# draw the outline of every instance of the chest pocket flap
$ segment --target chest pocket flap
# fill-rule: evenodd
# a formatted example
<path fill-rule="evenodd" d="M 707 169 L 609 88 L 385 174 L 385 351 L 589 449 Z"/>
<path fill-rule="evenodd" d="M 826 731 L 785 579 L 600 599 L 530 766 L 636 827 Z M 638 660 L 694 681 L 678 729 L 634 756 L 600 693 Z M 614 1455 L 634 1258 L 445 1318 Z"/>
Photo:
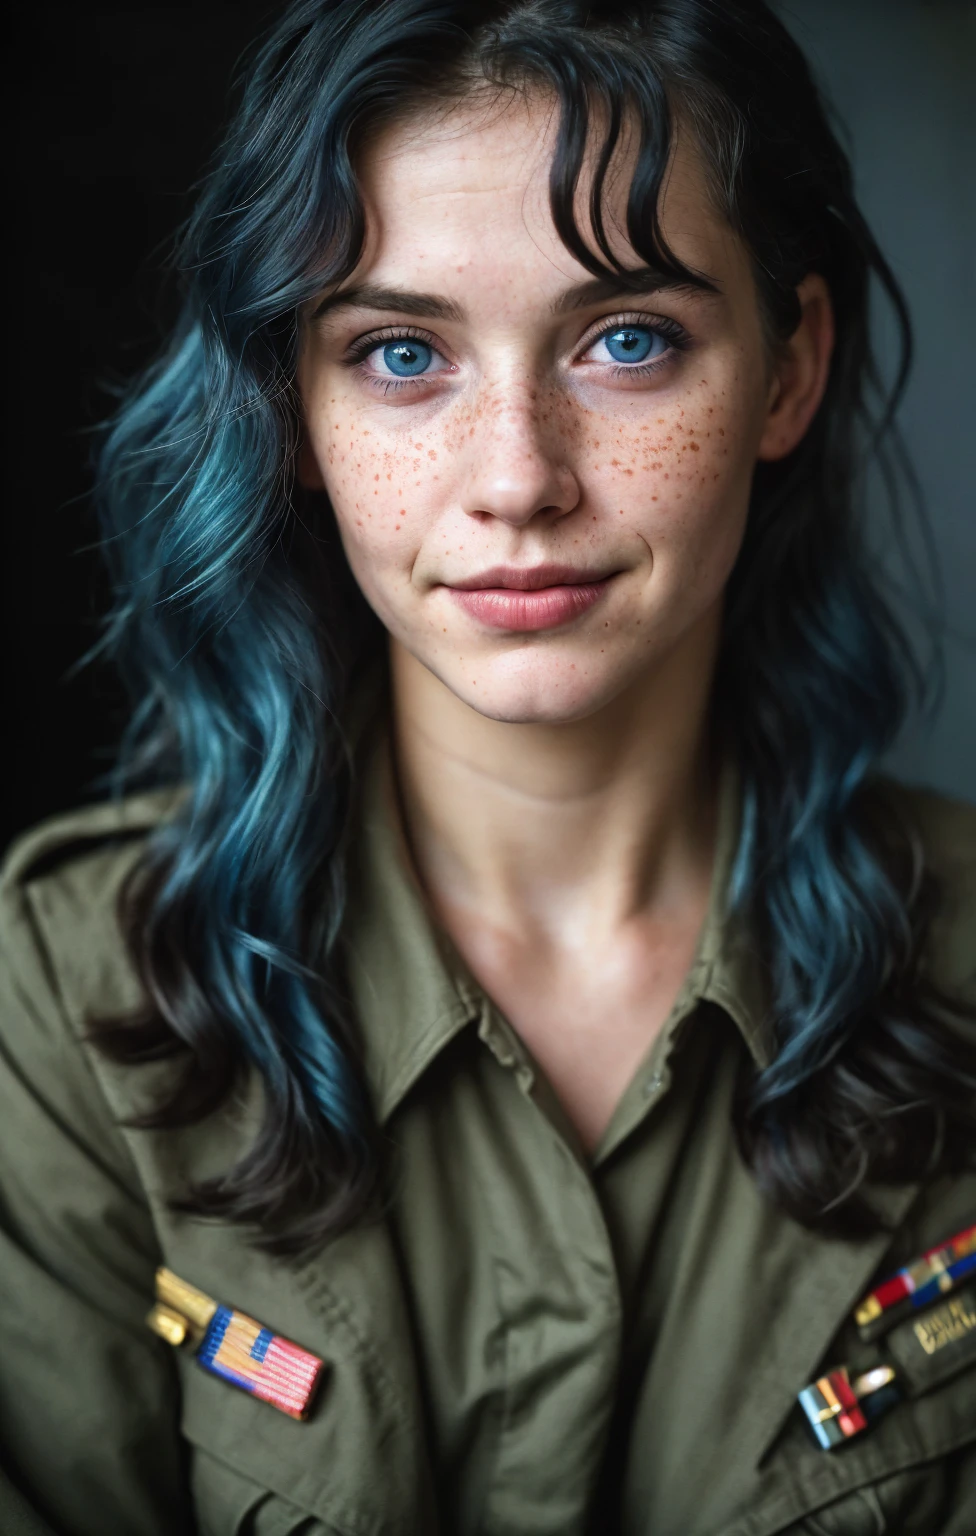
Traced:
<path fill-rule="evenodd" d="M 851 1443 L 829 1452 L 819 1449 L 799 1411 L 795 1412 L 764 1466 L 759 1493 L 748 1511 L 722 1536 L 773 1536 L 777 1533 L 837 1532 L 839 1536 L 878 1536 L 887 1531 L 926 1536 L 954 1513 L 943 1509 L 936 1526 L 914 1523 L 914 1512 L 943 1495 L 943 1460 L 960 1454 L 970 1469 L 968 1491 L 959 1484 L 958 1497 L 976 1498 L 976 1450 L 966 1460 L 966 1447 L 976 1448 L 976 1287 L 969 1287 L 916 1317 L 898 1324 L 878 1345 L 874 1357 L 856 1362 L 860 1370 L 884 1360 L 896 1367 L 902 1398 Z"/>

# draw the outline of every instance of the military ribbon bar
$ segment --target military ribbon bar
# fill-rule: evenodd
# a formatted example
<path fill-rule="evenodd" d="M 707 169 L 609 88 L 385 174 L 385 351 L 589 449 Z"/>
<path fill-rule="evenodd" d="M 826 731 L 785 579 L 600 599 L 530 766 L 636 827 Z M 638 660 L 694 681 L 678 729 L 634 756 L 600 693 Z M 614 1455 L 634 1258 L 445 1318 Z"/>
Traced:
<path fill-rule="evenodd" d="M 323 1361 L 234 1308 L 217 1302 L 163 1267 L 156 1274 L 157 1302 L 148 1318 L 149 1327 L 176 1347 L 190 1341 L 197 1361 L 204 1369 L 299 1420 L 306 1418 L 323 1371 Z"/>
<path fill-rule="evenodd" d="M 904 1316 L 929 1305 L 955 1289 L 966 1277 L 976 1272 L 976 1224 L 962 1231 L 887 1278 L 863 1299 L 855 1310 L 854 1319 L 865 1342 L 876 1338 Z"/>
<path fill-rule="evenodd" d="M 798 1396 L 798 1402 L 822 1450 L 833 1450 L 861 1434 L 899 1399 L 895 1370 L 889 1366 L 879 1366 L 852 1379 L 847 1367 L 835 1368 L 802 1390 Z"/>

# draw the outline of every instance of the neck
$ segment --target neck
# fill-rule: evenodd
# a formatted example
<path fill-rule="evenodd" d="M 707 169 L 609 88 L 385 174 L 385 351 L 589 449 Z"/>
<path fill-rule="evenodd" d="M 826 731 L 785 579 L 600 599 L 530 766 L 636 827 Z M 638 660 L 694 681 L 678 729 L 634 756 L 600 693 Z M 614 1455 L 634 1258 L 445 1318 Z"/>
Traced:
<path fill-rule="evenodd" d="M 717 616 L 694 631 L 664 662 L 587 719 L 556 724 L 512 724 L 487 718 L 468 706 L 394 641 L 391 653 L 395 757 L 408 839 L 422 884 L 449 931 L 466 918 L 563 947 L 610 937 L 635 918 L 666 914 L 699 902 L 709 883 L 714 837 L 714 790 L 708 757 L 706 721 L 718 630 Z"/>

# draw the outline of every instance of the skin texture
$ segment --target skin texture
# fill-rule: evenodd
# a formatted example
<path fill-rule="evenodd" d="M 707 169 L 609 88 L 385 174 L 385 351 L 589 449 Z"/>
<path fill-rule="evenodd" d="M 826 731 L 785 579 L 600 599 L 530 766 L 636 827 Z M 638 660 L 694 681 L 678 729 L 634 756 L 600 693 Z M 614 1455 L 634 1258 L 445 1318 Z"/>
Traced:
<path fill-rule="evenodd" d="M 391 636 L 396 756 L 410 849 L 434 911 L 481 982 L 525 1039 L 588 1146 L 596 1145 L 624 1088 L 664 1020 L 692 957 L 707 902 L 714 835 L 714 787 L 707 757 L 707 716 L 725 586 L 742 540 L 755 462 L 785 456 L 803 436 L 823 393 L 833 337 L 829 297 L 816 274 L 800 285 L 803 320 L 794 338 L 770 356 L 746 249 L 713 208 L 693 143 L 679 134 L 660 209 L 665 236 L 680 259 L 712 280 L 717 293 L 660 290 L 639 296 L 573 296 L 591 277 L 561 245 L 548 213 L 547 178 L 555 126 L 549 102 L 532 98 L 488 107 L 481 100 L 386 131 L 362 167 L 369 237 L 361 264 L 341 291 L 372 289 L 355 303 L 310 306 L 299 373 L 306 428 L 300 475 L 329 494 L 353 573 Z M 527 631 L 485 622 L 455 590 L 497 566 L 524 572 L 549 561 L 602 584 L 564 622 Z M 624 325 L 654 327 L 667 329 L 641 373 L 613 359 L 603 337 Z M 404 335 L 434 348 L 430 372 L 392 388 L 382 346 Z M 378 287 L 436 298 L 438 316 L 376 307 Z M 627 182 L 625 145 L 610 202 L 619 229 Z M 617 249 L 630 266 L 641 265 L 618 232 Z"/>

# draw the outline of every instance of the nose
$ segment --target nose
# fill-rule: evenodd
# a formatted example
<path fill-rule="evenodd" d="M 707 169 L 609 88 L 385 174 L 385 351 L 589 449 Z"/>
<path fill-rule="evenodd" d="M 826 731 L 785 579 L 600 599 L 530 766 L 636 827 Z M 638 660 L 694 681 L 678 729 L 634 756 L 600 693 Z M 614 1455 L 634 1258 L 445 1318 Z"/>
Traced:
<path fill-rule="evenodd" d="M 559 434 L 546 430 L 535 391 L 516 384 L 502 392 L 496 390 L 478 407 L 478 422 L 468 440 L 465 482 L 462 489 L 463 511 L 472 517 L 492 517 L 519 528 L 540 515 L 554 520 L 573 510 L 580 501 L 580 489 L 576 477 L 560 452 Z"/>

